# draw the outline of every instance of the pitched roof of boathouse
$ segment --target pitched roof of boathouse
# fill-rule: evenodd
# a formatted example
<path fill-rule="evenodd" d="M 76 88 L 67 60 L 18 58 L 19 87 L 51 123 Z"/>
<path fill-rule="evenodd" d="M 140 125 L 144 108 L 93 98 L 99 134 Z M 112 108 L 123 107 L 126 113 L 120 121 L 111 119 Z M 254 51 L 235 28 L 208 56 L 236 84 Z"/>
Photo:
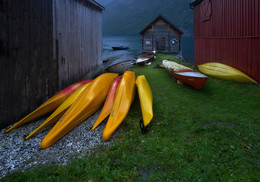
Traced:
<path fill-rule="evenodd" d="M 155 23 L 159 20 L 161 19 L 162 20 L 168 24 L 170 25 L 170 27 L 176 30 L 181 34 L 183 34 L 183 32 L 174 25 L 164 17 L 161 15 L 160 15 L 156 18 L 149 24 L 141 31 L 140 30 L 139 34 L 143 34 L 147 29 L 149 29 L 150 26 Z"/>

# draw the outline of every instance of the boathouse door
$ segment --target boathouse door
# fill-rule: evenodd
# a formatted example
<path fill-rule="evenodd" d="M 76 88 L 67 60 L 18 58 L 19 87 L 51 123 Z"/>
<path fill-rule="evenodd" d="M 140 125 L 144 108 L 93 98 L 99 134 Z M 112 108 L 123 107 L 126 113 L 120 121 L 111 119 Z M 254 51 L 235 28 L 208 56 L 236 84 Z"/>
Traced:
<path fill-rule="evenodd" d="M 167 38 L 160 36 L 158 36 L 156 40 L 156 49 L 159 50 L 165 50 L 166 46 L 166 41 L 165 43 L 166 39 Z"/>

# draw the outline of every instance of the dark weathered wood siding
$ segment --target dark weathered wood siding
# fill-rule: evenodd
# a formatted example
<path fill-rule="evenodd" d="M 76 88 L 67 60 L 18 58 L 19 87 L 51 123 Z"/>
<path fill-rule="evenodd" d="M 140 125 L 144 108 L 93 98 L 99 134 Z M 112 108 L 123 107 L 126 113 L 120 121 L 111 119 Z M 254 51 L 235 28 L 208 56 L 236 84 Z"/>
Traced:
<path fill-rule="evenodd" d="M 58 73 L 60 78 L 59 83 L 60 87 L 66 86 L 68 82 L 72 82 L 78 79 L 101 66 L 102 62 L 102 15 L 101 10 L 91 8 L 84 4 L 83 6 L 79 1 L 65 0 L 54 0 L 53 6 L 54 22 L 54 28 L 53 35 L 55 40 L 54 43 L 55 52 L 54 57 L 58 57 Z"/>
<path fill-rule="evenodd" d="M 57 91 L 58 87 L 57 82 L 58 78 L 56 73 L 57 71 L 57 66 L 52 57 L 53 53 L 51 48 L 53 43 L 52 34 L 52 7 L 51 0 L 46 0 L 42 1 L 38 0 L 2 0 L 0 12 L 1 20 L 0 25 L 0 43 L 1 47 L 0 64 L 1 71 L 0 72 L 1 77 L 0 88 L 0 128 L 14 122 L 25 114 L 32 110 L 50 95 Z"/>
<path fill-rule="evenodd" d="M 31 112 L 42 103 L 58 91 L 72 83 L 78 81 L 96 69 L 101 67 L 102 62 L 101 58 L 102 54 L 102 19 L 101 10 L 83 0 L 0 0 L 0 76 L 1 80 L 0 85 L 0 129 L 15 122 Z"/>
<path fill-rule="evenodd" d="M 172 27 L 166 22 L 160 19 L 159 20 L 149 26 L 142 34 L 142 48 L 143 52 L 149 52 L 155 50 L 158 52 L 169 53 L 179 53 L 181 50 L 181 33 L 176 30 Z M 174 38 L 178 40 L 179 40 L 177 44 L 172 44 L 171 41 Z"/>

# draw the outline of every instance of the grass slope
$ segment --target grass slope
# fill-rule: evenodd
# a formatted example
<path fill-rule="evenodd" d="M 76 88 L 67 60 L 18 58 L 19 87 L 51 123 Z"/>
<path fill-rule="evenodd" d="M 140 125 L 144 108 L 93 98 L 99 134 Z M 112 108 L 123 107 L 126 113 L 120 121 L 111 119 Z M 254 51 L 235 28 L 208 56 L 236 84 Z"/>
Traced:
<path fill-rule="evenodd" d="M 151 86 L 154 98 L 154 117 L 149 126 L 149 133 L 145 135 L 141 134 L 138 122 L 142 116 L 138 97 L 134 102 L 128 115 L 121 126 L 125 131 L 119 135 L 116 141 L 107 148 L 103 146 L 95 149 L 90 156 L 83 159 L 76 160 L 66 167 L 54 166 L 47 166 L 43 168 L 37 168 L 30 172 L 25 173 L 17 172 L 6 178 L 2 181 L 97 181 L 192 181 L 256 181 L 260 179 L 260 142 L 260 89 L 259 85 L 242 84 L 231 81 L 225 81 L 209 78 L 202 90 L 196 90 L 186 85 L 179 85 L 175 83 L 170 75 L 163 69 L 154 69 L 153 66 L 158 64 L 165 58 L 173 59 L 172 56 L 159 54 L 156 61 L 150 66 L 138 67 L 133 67 L 133 71 L 138 75 L 144 74 Z"/>

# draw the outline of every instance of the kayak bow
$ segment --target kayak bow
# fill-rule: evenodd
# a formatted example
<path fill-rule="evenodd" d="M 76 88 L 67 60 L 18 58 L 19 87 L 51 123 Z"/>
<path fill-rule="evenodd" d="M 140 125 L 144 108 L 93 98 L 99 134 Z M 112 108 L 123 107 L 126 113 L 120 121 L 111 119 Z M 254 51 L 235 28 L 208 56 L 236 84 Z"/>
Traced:
<path fill-rule="evenodd" d="M 41 148 L 45 149 L 46 148 L 50 147 L 52 145 L 61 138 L 87 118 L 95 112 L 101 107 L 104 102 L 110 86 L 113 81 L 118 75 L 119 74 L 107 73 L 106 73 L 99 76 L 93 81 L 91 83 L 88 87 L 88 89 L 84 90 L 80 96 L 76 100 L 62 117 L 56 124 L 52 129 L 41 142 Z"/>
<path fill-rule="evenodd" d="M 153 117 L 153 98 L 151 89 L 149 84 L 146 79 L 144 75 L 139 75 L 136 80 L 136 84 L 138 89 L 139 98 L 141 106 L 142 113 L 143 119 L 143 124 L 141 128 L 142 133 L 145 133 L 147 125 L 149 124 Z"/>
<path fill-rule="evenodd" d="M 4 132 L 7 133 L 16 128 L 32 120 L 33 119 L 37 118 L 54 110 L 61 104 L 76 90 L 83 85 L 91 81 L 92 80 L 86 80 L 74 84 L 64 89 L 57 93 L 56 94 L 41 105 L 35 110 L 31 113 L 16 123 L 11 127 Z"/>
<path fill-rule="evenodd" d="M 72 104 L 80 95 L 85 89 L 89 86 L 90 82 L 82 86 L 73 93 L 57 108 L 42 124 L 35 130 L 26 137 L 25 138 L 24 140 L 28 140 L 30 138 L 35 134 L 44 128 L 54 123 L 59 120 L 62 116 L 68 109 Z"/>
<path fill-rule="evenodd" d="M 112 84 L 109 91 L 104 105 L 100 114 L 98 118 L 94 124 L 91 130 L 90 131 L 94 130 L 107 116 L 111 113 L 115 97 L 116 91 L 118 87 L 119 83 L 121 80 L 122 76 L 120 76 L 116 78 Z"/>
<path fill-rule="evenodd" d="M 120 82 L 117 90 L 116 93 L 115 99 L 112 110 L 105 128 L 103 132 L 103 139 L 107 141 L 123 121 L 127 114 L 134 99 L 135 93 L 135 73 L 131 71 L 126 71 L 123 76 Z"/>

